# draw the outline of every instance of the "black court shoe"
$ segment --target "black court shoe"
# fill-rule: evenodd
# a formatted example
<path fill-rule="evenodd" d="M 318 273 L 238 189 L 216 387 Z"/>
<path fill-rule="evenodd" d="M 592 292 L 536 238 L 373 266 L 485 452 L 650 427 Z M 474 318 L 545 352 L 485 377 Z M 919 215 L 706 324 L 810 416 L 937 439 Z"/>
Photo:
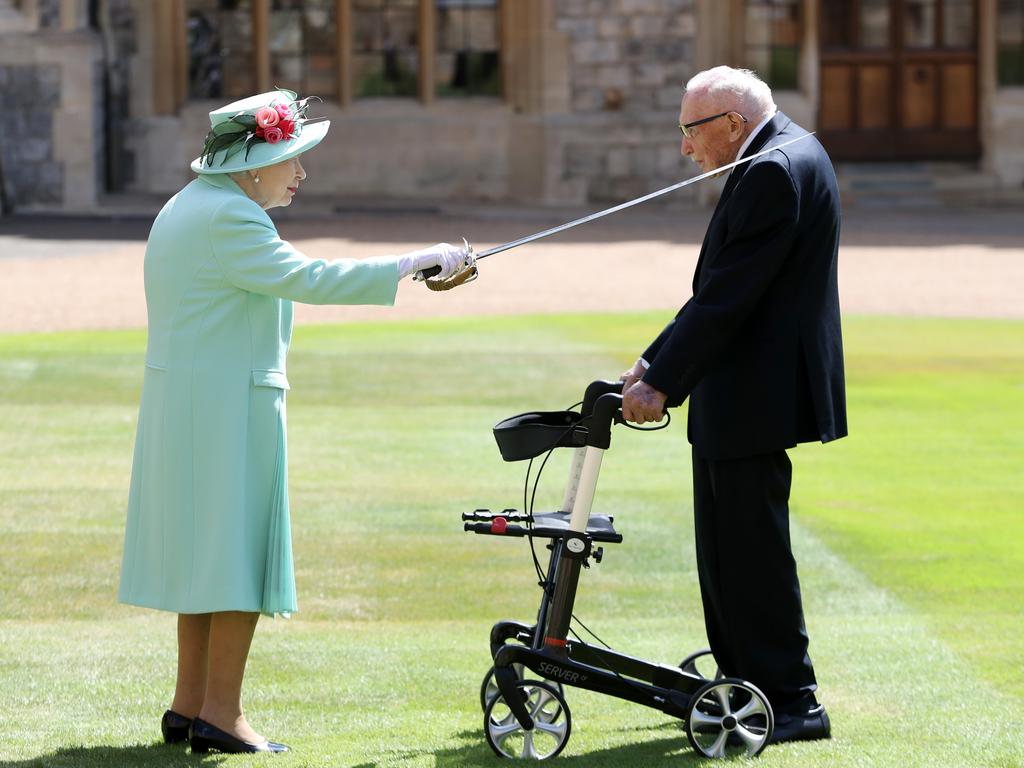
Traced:
<path fill-rule="evenodd" d="M 189 729 L 193 720 L 168 709 L 164 714 L 161 721 L 161 729 L 165 744 L 181 743 L 189 740 Z"/>
<path fill-rule="evenodd" d="M 205 753 L 212 749 L 225 753 L 287 752 L 291 749 L 286 745 L 269 741 L 257 744 L 248 743 L 226 732 L 199 718 L 195 718 L 192 722 L 189 734 L 190 747 L 193 753 Z"/>

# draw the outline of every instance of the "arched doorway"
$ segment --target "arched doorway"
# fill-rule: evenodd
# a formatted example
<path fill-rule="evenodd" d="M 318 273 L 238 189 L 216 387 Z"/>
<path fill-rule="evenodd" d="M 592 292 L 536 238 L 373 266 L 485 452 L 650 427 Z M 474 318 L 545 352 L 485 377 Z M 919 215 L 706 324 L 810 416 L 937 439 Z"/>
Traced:
<path fill-rule="evenodd" d="M 821 74 L 818 124 L 820 138 L 836 160 L 948 160 L 977 158 L 981 150 L 978 133 L 978 0 L 822 0 L 820 8 Z"/>

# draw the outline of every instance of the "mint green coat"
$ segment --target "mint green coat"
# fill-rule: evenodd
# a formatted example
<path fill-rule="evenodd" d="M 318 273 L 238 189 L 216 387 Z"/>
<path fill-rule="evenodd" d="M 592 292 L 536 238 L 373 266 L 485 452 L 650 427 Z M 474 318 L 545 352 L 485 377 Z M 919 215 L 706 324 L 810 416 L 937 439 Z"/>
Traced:
<path fill-rule="evenodd" d="M 400 274 L 394 258 L 325 261 L 310 259 L 280 238 L 271 219 L 227 175 L 202 175 L 169 200 L 154 222 L 145 254 L 145 287 L 148 317 L 146 365 L 133 462 L 119 599 L 125 603 L 183 613 L 238 611 L 289 614 L 297 609 L 292 558 L 287 486 L 286 400 L 286 356 L 292 332 L 292 301 L 319 304 L 393 304 Z"/>

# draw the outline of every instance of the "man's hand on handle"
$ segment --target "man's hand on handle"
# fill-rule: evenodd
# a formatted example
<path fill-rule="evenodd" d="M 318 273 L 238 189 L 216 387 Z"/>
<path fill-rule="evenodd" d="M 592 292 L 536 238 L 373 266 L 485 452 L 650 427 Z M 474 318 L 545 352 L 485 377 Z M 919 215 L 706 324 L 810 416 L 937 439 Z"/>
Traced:
<path fill-rule="evenodd" d="M 637 424 L 654 423 L 662 421 L 665 416 L 666 395 L 641 380 L 633 379 L 632 385 L 629 378 L 624 378 L 626 383 L 623 388 L 623 396 L 622 411 L 624 419 Z"/>
<path fill-rule="evenodd" d="M 622 389 L 623 394 L 635 384 L 639 380 L 641 379 L 647 367 L 641 359 L 638 359 L 632 368 L 624 372 L 620 376 L 620 380 L 624 382 Z"/>

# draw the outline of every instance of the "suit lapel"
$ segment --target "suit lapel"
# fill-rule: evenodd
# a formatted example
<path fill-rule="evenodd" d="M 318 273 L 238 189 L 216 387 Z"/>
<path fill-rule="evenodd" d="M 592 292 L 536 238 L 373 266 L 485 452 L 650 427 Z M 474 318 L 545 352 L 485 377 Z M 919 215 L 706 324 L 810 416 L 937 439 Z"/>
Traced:
<path fill-rule="evenodd" d="M 765 149 L 767 144 L 789 125 L 791 121 L 782 112 L 777 112 L 772 118 L 757 134 L 743 153 L 743 158 L 749 157 Z M 731 192 L 748 168 L 750 163 L 745 163 L 732 170 L 723 195 L 725 198 L 725 191 Z"/>
<path fill-rule="evenodd" d="M 693 278 L 693 291 L 696 295 L 699 282 L 699 277 L 708 247 L 710 235 L 714 229 L 715 222 L 725 207 L 730 196 L 749 166 L 749 163 L 744 163 L 731 171 L 709 223 L 703 242 Z M 749 157 L 764 149 L 766 144 L 780 133 L 791 121 L 781 112 L 777 112 L 769 122 L 759 131 L 743 153 L 742 158 Z"/>

